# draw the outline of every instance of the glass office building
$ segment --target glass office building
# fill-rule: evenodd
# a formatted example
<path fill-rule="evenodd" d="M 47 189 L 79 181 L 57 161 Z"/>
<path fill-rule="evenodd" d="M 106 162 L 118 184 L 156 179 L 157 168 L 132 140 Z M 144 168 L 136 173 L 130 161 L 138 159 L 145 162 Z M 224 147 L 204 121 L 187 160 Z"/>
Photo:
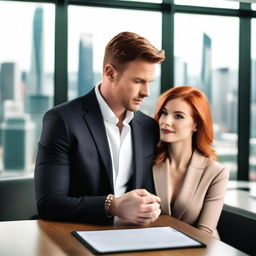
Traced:
<path fill-rule="evenodd" d="M 48 4 L 41 4 L 22 2 L 10 2 L 0 1 L 0 24 L 1 40 L 0 45 L 1 49 L 0 58 L 0 172 L 2 177 L 17 175 L 28 174 L 33 172 L 37 146 L 41 131 L 43 114 L 53 105 L 54 49 L 54 5 Z"/>
<path fill-rule="evenodd" d="M 122 31 L 132 31 L 142 35 L 159 48 L 166 50 L 166 61 L 158 67 L 155 80 L 151 86 L 151 95 L 144 103 L 141 110 L 149 115 L 153 115 L 158 96 L 168 88 L 181 85 L 190 85 L 203 91 L 209 99 L 213 114 L 215 138 L 214 145 L 220 162 L 229 167 L 231 171 L 230 179 L 256 180 L 256 29 L 256 5 L 228 0 L 139 0 L 135 1 L 101 0 L 90 1 L 84 0 L 70 0 L 53 2 L 44 0 L 39 2 L 27 1 L 0 1 L 0 141 L 0 177 L 32 174 L 39 139 L 42 127 L 43 114 L 53 106 L 82 95 L 89 91 L 100 81 L 102 73 L 102 62 L 105 45 L 113 36 Z"/>

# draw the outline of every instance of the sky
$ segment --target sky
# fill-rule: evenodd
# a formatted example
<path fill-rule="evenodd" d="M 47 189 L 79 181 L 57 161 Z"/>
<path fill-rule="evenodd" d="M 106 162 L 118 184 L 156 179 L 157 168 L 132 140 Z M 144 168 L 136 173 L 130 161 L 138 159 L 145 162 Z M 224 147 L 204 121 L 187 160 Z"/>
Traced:
<path fill-rule="evenodd" d="M 182 14 L 176 14 L 175 19 L 178 25 L 175 31 L 175 55 L 181 57 L 185 62 L 190 63 L 190 72 L 193 74 L 197 74 L 201 66 L 201 61 L 203 33 L 207 34 L 212 40 L 212 68 L 229 67 L 235 69 L 238 67 L 238 60 L 239 22 L 238 18 L 234 17 L 227 17 L 199 15 L 190 15 Z"/>
<path fill-rule="evenodd" d="M 0 62 L 9 61 L 18 62 L 21 69 L 29 70 L 30 66 L 31 54 L 32 32 L 32 27 L 34 11 L 37 4 L 26 3 L 16 2 L 10 2 L 0 1 L 0 33 L 1 37 L 0 44 Z M 44 18 L 46 30 L 45 37 L 45 47 L 47 55 L 45 57 L 46 65 L 48 70 L 53 70 L 53 60 L 54 40 L 52 40 L 54 37 L 54 15 L 55 10 L 54 6 L 49 4 L 45 4 L 45 9 L 48 10 L 44 12 L 45 16 Z"/>
<path fill-rule="evenodd" d="M 84 33 L 93 33 L 93 39 L 94 65 L 94 70 L 101 71 L 104 48 L 108 41 L 116 34 L 122 31 L 132 31 L 141 34 L 152 42 L 156 47 L 161 48 L 161 14 L 157 12 L 141 11 L 135 11 L 115 9 L 74 6 L 68 6 L 69 20 L 68 26 L 69 30 L 68 49 L 69 71 L 76 71 L 78 64 L 78 48 L 80 36 Z M 236 68 L 238 59 L 238 19 L 233 17 L 201 16 L 197 15 L 175 14 L 175 21 L 177 25 L 175 27 L 175 55 L 180 57 L 185 61 L 189 63 L 193 63 L 190 72 L 197 73 L 202 59 L 198 58 L 202 50 L 202 34 L 205 33 L 212 38 L 213 56 L 213 68 L 220 67 L 229 67 Z M 55 10 L 54 5 L 50 4 L 24 3 L 18 2 L 4 2 L 0 2 L 0 63 L 6 61 L 11 61 L 18 62 L 22 70 L 30 70 L 32 31 L 32 24 L 34 11 L 37 6 L 43 6 L 44 10 L 45 70 L 49 72 L 53 72 L 54 64 L 54 22 Z M 192 0 L 176 0 L 180 4 L 184 1 L 188 2 Z M 253 56 L 256 56 L 256 47 L 253 47 Z M 255 21 L 254 19 L 252 29 L 256 29 Z M 253 39 L 255 43 L 256 34 L 253 34 Z M 229 4 L 235 4 L 230 1 L 225 1 Z"/>

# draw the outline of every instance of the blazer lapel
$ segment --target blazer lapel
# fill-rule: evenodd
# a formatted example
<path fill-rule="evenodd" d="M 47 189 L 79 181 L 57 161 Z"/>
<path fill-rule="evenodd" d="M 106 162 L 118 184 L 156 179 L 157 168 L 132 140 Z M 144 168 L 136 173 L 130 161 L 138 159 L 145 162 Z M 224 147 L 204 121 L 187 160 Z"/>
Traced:
<path fill-rule="evenodd" d="M 136 117 L 136 112 L 134 116 L 134 117 L 130 124 L 131 124 L 132 134 L 133 151 L 133 155 L 135 170 L 135 188 L 141 188 L 142 184 L 143 166 L 143 143 L 142 138 L 143 135 L 141 131 L 141 126 L 139 121 Z"/>
<path fill-rule="evenodd" d="M 111 184 L 112 190 L 113 188 L 112 165 L 110 151 L 108 143 L 107 136 L 103 119 L 96 97 L 95 93 L 93 89 L 90 93 L 85 96 L 84 105 L 84 107 L 86 111 L 83 117 L 91 133 L 94 140 L 100 156 L 106 169 L 110 184 Z"/>
<path fill-rule="evenodd" d="M 179 219 L 181 219 L 184 214 L 189 206 L 193 198 L 196 191 L 202 175 L 206 166 L 207 158 L 203 156 L 196 150 L 193 153 L 192 158 L 189 165 L 186 176 L 185 176 L 183 184 L 174 204 L 173 211 L 173 216 Z"/>
<path fill-rule="evenodd" d="M 171 199 L 170 179 L 170 170 L 169 159 L 167 158 L 163 163 L 156 165 L 153 166 L 153 176 L 156 193 L 161 199 L 161 204 L 160 202 L 162 213 L 164 214 L 171 215 L 170 199 Z"/>

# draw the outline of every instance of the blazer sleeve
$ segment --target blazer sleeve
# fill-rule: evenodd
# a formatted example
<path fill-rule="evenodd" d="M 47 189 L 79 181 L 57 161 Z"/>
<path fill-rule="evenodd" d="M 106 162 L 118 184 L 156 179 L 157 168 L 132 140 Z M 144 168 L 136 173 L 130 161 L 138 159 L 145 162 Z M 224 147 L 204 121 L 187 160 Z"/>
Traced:
<path fill-rule="evenodd" d="M 41 218 L 46 219 L 68 221 L 81 221 L 91 223 L 109 222 L 110 220 L 105 213 L 104 203 L 106 196 L 90 196 L 72 197 L 69 195 L 70 187 L 70 164 L 69 159 L 71 148 L 69 133 L 66 123 L 61 116 L 56 110 L 52 109 L 45 114 L 43 121 L 43 128 L 39 144 L 35 168 L 35 188 L 38 212 Z"/>
<path fill-rule="evenodd" d="M 219 236 L 216 228 L 218 223 L 219 218 L 223 207 L 225 194 L 226 192 L 226 187 L 229 177 L 229 171 L 225 166 L 216 176 L 212 181 L 209 187 L 204 200 L 202 210 L 199 219 L 197 223 L 197 227 L 202 230 L 209 232 L 214 237 L 219 239 Z"/>

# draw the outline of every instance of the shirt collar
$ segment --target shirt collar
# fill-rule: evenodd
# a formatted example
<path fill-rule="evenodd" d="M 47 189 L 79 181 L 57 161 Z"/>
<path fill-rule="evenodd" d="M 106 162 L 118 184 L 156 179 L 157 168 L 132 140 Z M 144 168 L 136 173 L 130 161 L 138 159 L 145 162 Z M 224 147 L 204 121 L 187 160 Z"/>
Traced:
<path fill-rule="evenodd" d="M 95 91 L 97 100 L 99 104 L 100 108 L 104 121 L 107 121 L 112 123 L 117 124 L 119 120 L 118 119 L 106 102 L 102 96 L 100 92 L 100 87 L 101 83 L 98 83 L 95 87 Z M 126 112 L 126 116 L 123 122 L 124 125 L 128 125 L 131 120 L 132 120 L 134 116 L 134 112 L 127 110 Z"/>

